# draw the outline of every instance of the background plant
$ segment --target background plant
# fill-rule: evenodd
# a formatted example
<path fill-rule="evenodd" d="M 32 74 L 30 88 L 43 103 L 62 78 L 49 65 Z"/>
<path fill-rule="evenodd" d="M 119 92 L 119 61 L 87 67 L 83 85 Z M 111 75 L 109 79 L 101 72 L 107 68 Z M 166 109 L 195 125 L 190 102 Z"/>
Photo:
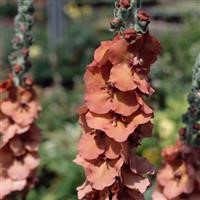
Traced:
<path fill-rule="evenodd" d="M 53 75 L 48 58 L 47 21 L 48 20 L 46 6 L 42 4 L 46 1 L 35 1 L 36 11 L 35 15 L 36 19 L 34 30 L 35 43 L 31 50 L 31 58 L 33 62 L 33 67 L 32 71 L 36 80 L 38 93 L 42 103 L 43 111 L 41 114 L 39 124 L 44 131 L 42 145 L 40 151 L 42 158 L 41 168 L 39 173 L 40 181 L 35 188 L 26 199 L 57 200 L 62 200 L 67 197 L 71 200 L 76 200 L 76 193 L 75 188 L 83 182 L 82 170 L 70 162 L 75 156 L 75 147 L 80 133 L 80 129 L 76 122 L 77 117 L 74 111 L 81 103 L 81 98 L 83 90 L 81 77 L 87 61 L 92 59 L 92 52 L 97 46 L 101 40 L 112 37 L 112 33 L 107 32 L 108 23 L 108 19 L 112 17 L 111 11 L 113 5 L 113 1 L 85 0 L 70 1 L 63 8 L 65 16 L 68 21 L 64 38 L 68 42 L 62 42 L 62 52 L 59 47 L 55 50 L 60 52 L 59 61 L 66 70 L 76 76 L 69 77 L 67 73 L 65 76 L 63 70 L 61 75 L 69 78 L 67 81 L 63 80 L 65 84 L 58 88 L 52 88 Z M 150 140 L 145 140 L 139 151 L 154 163 L 159 165 L 161 161 L 160 154 L 160 149 L 167 145 L 174 143 L 178 130 L 182 124 L 180 117 L 186 110 L 187 106 L 186 100 L 188 91 L 190 87 L 193 62 L 199 51 L 199 47 L 200 43 L 199 38 L 200 32 L 198 20 L 199 13 L 197 5 L 198 1 L 194 0 L 189 1 L 177 0 L 173 3 L 167 1 L 162 4 L 158 1 L 143 1 L 143 7 L 148 10 L 153 19 L 151 27 L 161 42 L 163 50 L 159 60 L 152 69 L 151 77 L 152 75 L 153 84 L 157 89 L 157 94 L 152 101 L 154 108 L 158 111 L 155 116 L 155 121 L 154 138 Z M 12 36 L 12 29 L 13 18 L 16 13 L 16 4 L 11 0 L 2 1 L 0 3 L 1 15 L 0 28 L 1 34 L 0 40 L 4 43 L 4 61 L 11 49 L 11 45 L 9 42 Z M 79 59 L 78 47 L 85 50 L 80 54 L 84 57 L 84 62 Z M 66 59 L 68 57 L 67 52 L 70 52 L 73 62 Z M 73 48 L 75 42 L 78 48 Z M 147 200 L 152 199 L 148 195 Z M 56 95 L 52 95 L 56 91 Z M 91 22 L 91 15 L 93 19 Z M 59 168 L 56 166 L 60 164 Z M 61 71 L 60 63 L 59 67 Z"/>

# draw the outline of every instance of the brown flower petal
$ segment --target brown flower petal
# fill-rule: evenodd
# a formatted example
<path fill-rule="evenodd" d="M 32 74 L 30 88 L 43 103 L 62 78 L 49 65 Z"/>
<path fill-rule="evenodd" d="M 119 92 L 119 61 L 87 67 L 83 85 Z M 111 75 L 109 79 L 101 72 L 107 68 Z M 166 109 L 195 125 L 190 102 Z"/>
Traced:
<path fill-rule="evenodd" d="M 29 176 L 30 172 L 29 168 L 20 161 L 15 160 L 13 164 L 8 168 L 7 172 L 9 177 L 13 179 L 14 180 L 21 180 L 25 179 Z"/>
<path fill-rule="evenodd" d="M 145 36 L 145 38 L 144 47 L 141 49 L 140 56 L 143 60 L 143 66 L 148 66 L 154 63 L 157 59 L 157 55 L 160 54 L 161 50 L 161 47 L 159 41 L 157 40 L 148 33 Z"/>
<path fill-rule="evenodd" d="M 7 196 L 12 190 L 12 183 L 11 179 L 7 178 L 9 177 L 0 176 L 0 187 L 1 185 L 0 194 L 0 199 L 4 199 L 6 195 Z"/>
<path fill-rule="evenodd" d="M 16 137 L 12 139 L 9 143 L 9 145 L 15 156 L 20 156 L 24 154 L 25 154 L 25 150 L 23 142 L 21 141 L 19 137 Z"/>
<path fill-rule="evenodd" d="M 105 139 L 105 143 L 106 149 L 105 154 L 106 158 L 111 159 L 117 159 L 120 155 L 122 148 L 120 143 L 118 143 L 114 140 L 110 138 L 106 137 Z"/>
<path fill-rule="evenodd" d="M 132 190 L 128 188 L 124 187 L 124 188 L 120 195 L 119 194 L 119 199 L 122 200 L 144 200 L 144 195 L 137 190 L 132 189 Z M 116 200 L 118 200 L 117 198 Z"/>
<path fill-rule="evenodd" d="M 4 149 L 0 149 L 0 171 L 3 169 L 5 169 L 11 165 L 13 160 L 13 156 L 11 150 L 10 152 L 9 148 L 2 148 Z"/>
<path fill-rule="evenodd" d="M 143 76 L 139 75 L 135 72 L 132 69 L 129 65 L 128 63 L 121 63 L 117 65 L 114 65 L 112 69 L 111 68 L 110 78 L 110 82 L 117 88 L 122 91 L 127 91 L 134 90 L 137 88 L 142 92 L 146 94 L 150 94 L 151 95 L 154 91 L 148 82 Z"/>
<path fill-rule="evenodd" d="M 92 160 L 98 158 L 98 156 L 105 152 L 104 141 L 104 137 L 102 140 L 100 135 L 100 137 L 98 137 L 96 133 L 89 134 L 91 133 L 84 133 L 86 134 L 82 134 L 78 147 L 79 155 L 83 158 L 87 160 Z"/>
<path fill-rule="evenodd" d="M 130 189 L 134 189 L 139 191 L 143 194 L 150 185 L 150 183 L 148 179 L 141 176 L 132 172 L 128 169 L 123 168 L 122 172 L 122 176 L 124 185 Z"/>
<path fill-rule="evenodd" d="M 30 127 L 30 128 L 28 132 L 23 135 L 23 139 L 22 139 L 24 143 L 25 148 L 30 152 L 35 152 L 39 150 L 39 146 L 41 139 L 41 132 L 39 128 L 34 124 Z"/>
<path fill-rule="evenodd" d="M 154 89 L 152 88 L 150 84 L 145 78 L 143 75 L 139 75 L 138 73 L 134 73 L 133 76 L 134 81 L 137 85 L 138 89 L 145 94 L 150 95 L 152 95 L 154 93 Z"/>
<path fill-rule="evenodd" d="M 121 64 L 114 65 L 112 69 L 111 68 L 110 79 L 109 81 L 117 88 L 122 91 L 128 91 L 133 90 L 137 88 L 137 86 L 134 82 L 132 74 L 132 70 L 131 69 L 128 65 L 127 63 L 119 63 Z"/>
<path fill-rule="evenodd" d="M 128 51 L 128 45 L 127 41 L 121 38 L 119 39 L 114 41 L 111 47 L 109 48 L 108 55 L 110 62 L 114 65 L 116 65 L 122 62 L 123 62 L 126 57 L 127 52 L 128 53 L 127 49 Z"/>
<path fill-rule="evenodd" d="M 15 191 L 22 191 L 25 187 L 27 183 L 27 181 L 25 180 L 21 180 L 19 181 L 12 181 L 12 190 Z"/>
<path fill-rule="evenodd" d="M 93 188 L 97 190 L 103 190 L 104 188 L 109 186 L 113 184 L 115 180 L 115 178 L 119 175 L 119 171 L 122 165 L 122 160 L 118 159 L 119 160 L 108 161 L 98 162 L 98 161 L 86 168 L 86 173 L 88 181 L 90 181 L 92 185 Z"/>
<path fill-rule="evenodd" d="M 129 154 L 129 158 L 130 168 L 131 171 L 137 174 L 143 174 L 141 175 L 149 174 L 153 174 L 155 170 L 154 168 L 149 162 L 146 158 L 138 156 L 133 152 L 132 154 Z"/>
<path fill-rule="evenodd" d="M 33 153 L 28 153 L 27 155 L 26 153 L 26 157 L 25 155 L 23 162 L 24 160 L 24 164 L 29 170 L 33 170 L 38 167 L 40 163 L 40 159 L 38 155 L 39 154 Z"/>
<path fill-rule="evenodd" d="M 146 104 L 144 100 L 142 99 L 141 95 L 137 95 L 136 98 L 138 102 L 141 106 L 141 110 L 145 113 L 148 114 L 152 114 L 153 112 L 152 108 Z"/>
<path fill-rule="evenodd" d="M 92 188 L 90 184 L 86 181 L 82 184 L 84 185 L 82 185 L 77 188 L 78 194 L 78 199 L 82 199 L 88 194 L 91 192 L 92 192 Z"/>
<path fill-rule="evenodd" d="M 147 137 L 151 137 L 152 136 L 153 124 L 152 125 L 151 121 L 147 122 L 146 124 L 140 125 L 137 129 L 137 130 L 141 136 L 145 137 L 143 138 Z"/>
<path fill-rule="evenodd" d="M 153 200 L 168 200 L 163 194 L 160 188 L 158 187 L 156 187 L 153 192 L 152 197 Z"/>
<path fill-rule="evenodd" d="M 157 176 L 157 180 L 161 186 L 165 186 L 167 182 L 169 182 L 172 178 L 173 180 L 174 175 L 173 173 L 173 169 L 170 165 L 166 165 L 163 169 L 158 172 Z"/>
<path fill-rule="evenodd" d="M 1 104 L 1 109 L 4 114 L 10 117 L 18 124 L 22 126 L 27 126 L 31 124 L 37 117 L 40 110 L 40 106 L 39 106 L 38 102 L 33 101 L 27 104 L 23 104 L 17 103 L 19 102 L 14 103 L 10 101 L 6 101 Z"/>
<path fill-rule="evenodd" d="M 107 57 L 106 53 L 107 53 L 109 49 L 112 44 L 112 41 L 105 41 L 101 42 L 100 48 L 99 46 L 95 51 L 94 56 L 95 63 L 96 62 L 99 66 L 99 64 L 101 65 L 105 64 L 107 60 Z"/>
<path fill-rule="evenodd" d="M 122 159 L 109 160 L 105 160 L 101 159 L 90 161 L 90 162 L 85 160 L 79 156 L 77 156 L 77 158 L 73 161 L 79 165 L 84 166 L 85 171 L 87 179 L 90 183 L 92 187 L 93 188 L 97 190 L 102 190 L 107 187 L 111 186 L 115 181 L 115 179 L 119 174 L 119 172 L 123 164 L 123 163 Z"/>
<path fill-rule="evenodd" d="M 113 111 L 117 113 L 121 114 L 125 116 L 129 116 L 139 108 L 139 104 L 136 100 L 136 96 L 134 92 L 133 91 L 127 92 L 129 93 L 122 92 L 116 89 L 109 85 L 107 81 L 109 76 L 109 70 L 106 69 L 106 67 L 99 68 L 95 66 L 94 67 L 86 70 L 85 77 L 86 92 L 85 95 L 85 103 L 90 110 L 98 114 L 104 114 L 110 112 L 108 111 Z"/>
<path fill-rule="evenodd" d="M 86 120 L 88 124 L 89 127 L 105 132 L 105 134 L 112 138 L 116 141 L 119 142 L 123 142 L 127 139 L 130 134 L 132 134 L 137 127 L 138 125 L 146 123 L 151 119 L 151 115 L 146 115 L 142 113 L 135 113 L 132 115 L 128 117 L 120 117 L 117 119 L 116 119 L 114 114 L 113 113 L 109 113 L 104 115 L 100 115 L 90 112 L 89 111 L 86 115 Z"/>
<path fill-rule="evenodd" d="M 115 90 L 114 96 L 113 99 L 113 105 L 112 111 L 113 111 L 124 116 L 129 116 L 135 112 L 139 109 L 139 105 L 136 99 L 136 96 L 134 91 L 124 92 L 118 91 L 120 90 Z"/>

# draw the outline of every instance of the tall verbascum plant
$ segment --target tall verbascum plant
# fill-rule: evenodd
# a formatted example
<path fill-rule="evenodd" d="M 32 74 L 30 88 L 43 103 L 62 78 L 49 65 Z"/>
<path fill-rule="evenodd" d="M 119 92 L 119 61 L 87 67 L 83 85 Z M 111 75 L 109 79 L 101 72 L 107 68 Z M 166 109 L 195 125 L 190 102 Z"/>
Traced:
<path fill-rule="evenodd" d="M 200 118 L 200 55 L 199 55 L 196 62 L 193 73 L 193 81 L 191 90 L 188 96 L 189 107 L 187 111 L 183 116 L 183 121 L 187 127 L 180 129 L 180 137 L 174 146 L 168 147 L 164 149 L 162 154 L 164 159 L 164 166 L 159 171 L 157 175 L 157 186 L 153 194 L 153 200 L 180 200 L 184 199 L 191 200 L 196 200 L 200 199 L 200 135 L 200 126 L 199 122 Z"/>
<path fill-rule="evenodd" d="M 14 192 L 20 192 L 24 196 L 28 190 L 33 186 L 36 180 L 36 170 L 40 161 L 38 153 L 40 138 L 40 131 L 35 122 L 41 109 L 37 99 L 37 96 L 33 88 L 33 84 L 32 79 L 26 76 L 27 73 L 31 65 L 29 59 L 29 48 L 32 43 L 32 39 L 30 32 L 33 22 L 33 4 L 32 0 L 18 0 L 18 14 L 15 20 L 15 35 L 12 41 L 13 45 L 13 52 L 10 57 L 11 71 L 9 79 L 0 83 L 0 151 L 0 199 L 3 200 L 8 199 Z"/>
<path fill-rule="evenodd" d="M 79 109 L 80 123 L 83 132 L 78 147 L 78 154 L 75 162 L 83 167 L 85 171 L 86 179 L 84 184 L 78 188 L 78 198 L 90 200 L 117 200 L 115 199 L 124 200 L 144 199 L 143 194 L 150 185 L 147 175 L 152 174 L 154 170 L 150 163 L 144 158 L 136 155 L 136 149 L 140 142 L 145 137 L 150 137 L 152 133 L 152 126 L 153 110 L 145 102 L 145 97 L 153 95 L 154 91 L 150 83 L 149 76 L 150 66 L 155 62 L 160 51 L 160 44 L 155 38 L 151 36 L 148 30 L 148 25 L 150 21 L 149 16 L 139 9 L 136 1 L 121 0 L 116 2 L 116 7 L 114 13 L 114 18 L 111 23 L 111 27 L 116 33 L 115 37 L 109 41 L 103 41 L 100 46 L 94 51 L 94 59 L 92 63 L 88 65 L 84 77 L 85 89 L 85 93 L 84 97 L 85 101 L 84 105 Z"/>

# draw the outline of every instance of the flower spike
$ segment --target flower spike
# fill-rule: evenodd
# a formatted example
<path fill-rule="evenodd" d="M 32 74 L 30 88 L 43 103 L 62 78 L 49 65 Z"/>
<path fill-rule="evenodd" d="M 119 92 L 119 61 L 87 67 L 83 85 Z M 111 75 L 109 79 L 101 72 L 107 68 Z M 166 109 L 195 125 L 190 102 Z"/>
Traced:
<path fill-rule="evenodd" d="M 153 110 L 145 102 L 143 96 L 151 96 L 154 92 L 149 79 L 150 66 L 155 62 L 160 51 L 160 44 L 155 38 L 151 36 L 147 29 L 143 32 L 135 28 L 135 23 L 142 22 L 149 23 L 149 19 L 145 13 L 137 9 L 136 1 L 122 0 L 116 1 L 116 7 L 114 13 L 114 19 L 111 23 L 111 27 L 116 31 L 115 37 L 109 41 L 103 41 L 99 47 L 95 50 L 93 62 L 87 66 L 84 78 L 85 89 L 84 104 L 79 110 L 79 121 L 82 129 L 82 133 L 78 149 L 78 154 L 75 160 L 76 163 L 84 168 L 86 179 L 83 185 L 77 188 L 78 192 L 78 199 L 91 200 L 106 200 L 110 199 L 115 200 L 140 200 L 144 199 L 144 192 L 151 185 L 147 175 L 154 172 L 152 165 L 144 158 L 136 155 L 136 150 L 141 140 L 145 137 L 150 137 L 152 133 L 152 126 Z M 135 21 L 135 13 L 137 16 L 138 22 Z"/>
<path fill-rule="evenodd" d="M 15 20 L 15 35 L 13 39 L 13 52 L 10 57 L 10 63 L 12 67 L 12 76 L 7 80 L 0 83 L 0 159 L 0 199 L 5 200 L 12 197 L 18 193 L 24 198 L 26 193 L 32 188 L 37 180 L 36 174 L 40 161 L 39 154 L 38 154 L 41 137 L 40 129 L 37 127 L 36 123 L 41 107 L 37 99 L 36 93 L 33 87 L 33 83 L 32 79 L 26 76 L 31 64 L 28 59 L 29 53 L 29 48 L 32 43 L 32 39 L 30 32 L 33 21 L 33 0 L 18 0 L 18 14 Z"/>

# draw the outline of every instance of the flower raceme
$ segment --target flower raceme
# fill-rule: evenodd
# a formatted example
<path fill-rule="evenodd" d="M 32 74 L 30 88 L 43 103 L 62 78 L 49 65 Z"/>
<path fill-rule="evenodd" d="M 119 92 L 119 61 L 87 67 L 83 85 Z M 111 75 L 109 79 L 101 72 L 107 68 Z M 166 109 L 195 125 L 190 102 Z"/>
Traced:
<path fill-rule="evenodd" d="M 40 140 L 40 129 L 36 126 L 35 122 L 41 109 L 40 105 L 37 101 L 36 95 L 32 87 L 27 89 L 19 87 L 15 87 L 12 80 L 7 80 L 0 84 L 0 94 L 2 98 L 0 101 L 0 187 L 0 199 L 5 199 L 14 192 L 24 191 L 29 188 L 32 187 L 35 181 L 35 175 L 36 169 L 39 164 L 39 160 L 38 151 Z"/>
<path fill-rule="evenodd" d="M 144 34 L 139 33 L 132 29 L 126 29 L 121 34 L 117 34 L 113 40 L 101 42 L 101 45 L 95 50 L 93 62 L 87 66 L 84 78 L 85 89 L 84 104 L 78 111 L 80 117 L 79 121 L 82 128 L 82 134 L 78 148 L 78 154 L 75 162 L 84 168 L 86 179 L 84 184 L 78 188 L 78 198 L 90 200 L 140 200 L 144 199 L 143 194 L 150 185 L 147 175 L 153 173 L 153 168 L 149 162 L 144 158 L 136 155 L 136 149 L 143 137 L 151 137 L 153 112 L 152 108 L 147 105 L 145 98 L 153 94 L 154 90 L 151 85 L 149 78 L 150 66 L 155 62 L 160 51 L 160 45 L 158 41 L 150 35 L 148 31 Z M 121 1 L 125 7 L 130 1 Z"/>
<path fill-rule="evenodd" d="M 198 148 L 191 147 L 184 144 L 180 141 L 178 141 L 174 146 L 165 148 L 162 153 L 165 163 L 164 167 L 158 172 L 157 177 L 157 186 L 153 193 L 153 200 L 180 200 L 184 199 L 191 200 L 196 200 L 200 199 L 200 175 L 199 158 L 200 152 Z"/>

